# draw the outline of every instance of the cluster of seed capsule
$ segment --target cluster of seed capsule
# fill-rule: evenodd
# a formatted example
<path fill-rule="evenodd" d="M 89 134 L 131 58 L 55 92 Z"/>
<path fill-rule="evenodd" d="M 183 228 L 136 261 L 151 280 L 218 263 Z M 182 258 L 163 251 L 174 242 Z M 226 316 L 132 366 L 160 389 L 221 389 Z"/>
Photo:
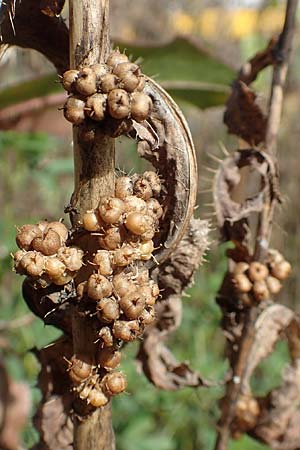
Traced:
<path fill-rule="evenodd" d="M 239 293 L 246 294 L 252 294 L 254 299 L 258 302 L 269 300 L 274 295 L 278 294 L 282 287 L 282 283 L 289 275 L 291 271 L 291 266 L 277 250 L 269 250 L 269 252 L 266 264 L 256 261 L 250 262 L 249 264 L 245 262 L 240 262 L 236 264 L 233 271 L 232 278 L 235 288 Z"/>
<path fill-rule="evenodd" d="M 90 120 L 95 124 L 101 122 L 106 118 L 121 121 L 127 119 L 132 119 L 138 122 L 142 122 L 149 117 L 152 107 L 152 101 L 150 97 L 143 92 L 145 84 L 145 78 L 141 72 L 139 65 L 131 62 L 125 54 L 115 50 L 109 56 L 105 64 L 96 64 L 77 70 L 69 70 L 64 73 L 62 77 L 62 85 L 70 94 L 64 106 L 64 114 L 66 119 L 75 125 L 80 125 Z"/>
<path fill-rule="evenodd" d="M 68 238 L 68 230 L 64 224 L 60 222 L 50 222 L 42 221 L 37 224 L 27 224 L 20 227 L 17 232 L 16 241 L 20 250 L 13 255 L 14 261 L 14 266 L 17 273 L 28 276 L 34 280 L 42 287 L 46 287 L 53 283 L 57 285 L 65 285 L 75 277 L 82 266 L 83 262 L 83 251 L 79 248 L 75 246 L 67 246 L 66 242 Z"/>
<path fill-rule="evenodd" d="M 141 336 L 146 326 L 152 323 L 155 319 L 154 305 L 159 295 L 158 285 L 149 278 L 149 273 L 143 263 L 151 258 L 154 248 L 153 238 L 163 213 L 162 206 L 158 200 L 161 190 L 161 182 L 156 172 L 148 171 L 141 175 L 117 177 L 114 197 L 102 197 L 97 208 L 84 214 L 81 226 L 98 240 L 99 249 L 93 254 L 90 263 L 93 268 L 93 272 L 86 281 L 79 283 L 77 287 L 77 295 L 81 302 L 93 306 L 98 322 L 98 348 L 95 361 L 82 364 L 82 358 L 77 357 L 71 362 L 70 376 L 81 399 L 85 398 L 94 406 L 103 406 L 111 396 L 121 392 L 126 388 L 126 379 L 122 372 L 116 371 L 121 361 L 120 349 L 123 342 L 130 342 Z"/>

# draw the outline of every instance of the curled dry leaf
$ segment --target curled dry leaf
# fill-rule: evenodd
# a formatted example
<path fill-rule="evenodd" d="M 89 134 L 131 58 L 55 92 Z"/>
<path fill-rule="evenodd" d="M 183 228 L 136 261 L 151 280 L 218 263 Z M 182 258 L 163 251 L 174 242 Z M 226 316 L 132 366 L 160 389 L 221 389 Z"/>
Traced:
<path fill-rule="evenodd" d="M 278 175 L 276 166 L 271 157 L 265 152 L 250 148 L 251 149 L 237 150 L 224 159 L 217 172 L 214 179 L 213 190 L 213 196 L 218 225 L 223 239 L 237 241 L 242 243 L 248 238 L 247 219 L 252 212 L 260 213 L 265 206 L 269 207 L 274 200 L 279 200 Z M 261 187 L 258 193 L 240 203 L 233 199 L 234 190 L 238 185 L 241 179 L 241 174 L 240 170 L 245 167 L 248 167 L 256 170 L 261 177 Z"/>
<path fill-rule="evenodd" d="M 192 281 L 194 272 L 198 267 L 209 244 L 208 237 L 209 226 L 207 221 L 201 221 L 197 219 L 192 219 L 189 227 L 184 237 L 176 249 L 162 265 L 152 270 L 152 276 L 159 284 L 161 290 L 162 300 L 156 306 L 157 322 L 145 332 L 137 357 L 139 367 L 154 385 L 164 390 L 176 390 L 188 386 L 192 387 L 209 386 L 210 382 L 206 381 L 197 373 L 191 370 L 187 364 L 178 362 L 164 343 L 170 333 L 176 330 L 181 323 L 182 311 L 181 296 L 183 291 Z"/>

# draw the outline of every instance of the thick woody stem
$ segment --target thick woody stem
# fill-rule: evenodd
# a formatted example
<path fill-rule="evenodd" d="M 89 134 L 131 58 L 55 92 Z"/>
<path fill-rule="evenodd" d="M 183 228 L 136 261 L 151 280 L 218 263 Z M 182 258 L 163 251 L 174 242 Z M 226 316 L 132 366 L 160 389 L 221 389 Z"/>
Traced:
<path fill-rule="evenodd" d="M 81 143 L 78 134 L 78 128 L 73 126 L 73 135 L 75 176 L 75 187 L 71 202 L 72 210 L 76 212 L 71 217 L 73 225 L 80 223 L 82 216 L 86 211 L 97 207 L 100 196 L 113 195 L 114 191 L 114 180 L 115 164 L 114 141 L 100 131 L 96 132 L 94 142 L 88 145 Z M 78 68 L 100 62 L 104 62 L 110 50 L 109 31 L 109 0 L 70 0 L 70 68 Z M 114 436 L 111 423 L 111 406 L 110 402 L 107 406 L 97 409 L 92 413 L 74 422 L 74 450 L 111 450 L 115 449 Z M 86 317 L 75 311 L 72 319 L 73 333 L 73 348 L 74 354 L 80 355 L 84 354 L 87 359 L 93 360 L 95 350 L 92 327 Z"/>
<path fill-rule="evenodd" d="M 298 0 L 288 0 L 286 10 L 285 23 L 276 48 L 275 49 L 275 58 L 277 62 L 273 72 L 272 85 L 265 143 L 265 149 L 270 152 L 275 152 L 281 116 L 283 97 L 283 89 L 285 84 L 289 61 L 289 57 L 295 28 L 295 19 Z M 219 424 L 215 450 L 227 450 L 231 433 L 230 428 L 235 415 L 235 410 L 242 383 L 245 370 L 248 364 L 249 353 L 255 336 L 255 322 L 259 312 L 257 307 L 251 307 L 246 314 L 243 332 L 241 337 L 239 351 L 233 369 L 232 378 L 228 384 L 226 390 L 225 405 L 222 412 L 222 416 Z M 261 214 L 258 225 L 256 236 L 256 242 L 254 254 L 254 259 L 263 262 L 268 248 L 268 244 L 271 232 L 272 224 L 273 210 L 276 202 L 276 198 L 272 203 L 265 201 L 265 209 Z"/>

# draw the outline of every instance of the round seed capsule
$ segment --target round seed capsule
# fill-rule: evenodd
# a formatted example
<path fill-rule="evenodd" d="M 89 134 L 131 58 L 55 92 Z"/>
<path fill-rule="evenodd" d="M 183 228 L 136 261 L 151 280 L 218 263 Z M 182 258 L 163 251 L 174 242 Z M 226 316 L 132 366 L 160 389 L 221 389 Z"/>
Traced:
<path fill-rule="evenodd" d="M 128 214 L 127 219 L 126 217 L 125 224 L 126 228 L 134 234 L 138 235 L 142 235 L 148 231 L 149 229 L 153 229 L 153 220 L 150 216 L 136 212 L 135 212 Z"/>
<path fill-rule="evenodd" d="M 251 262 L 249 266 L 248 273 L 250 280 L 254 282 L 256 281 L 260 281 L 265 280 L 268 275 L 269 272 L 267 267 L 263 264 L 259 262 Z"/>
<path fill-rule="evenodd" d="M 234 269 L 233 274 L 236 275 L 245 273 L 249 268 L 249 264 L 245 262 L 239 262 L 235 265 Z"/>
<path fill-rule="evenodd" d="M 134 92 L 131 97 L 131 117 L 138 122 L 142 122 L 148 118 L 151 112 L 153 104 L 151 98 L 147 95 L 141 92 Z"/>
<path fill-rule="evenodd" d="M 107 326 L 103 326 L 99 331 L 98 336 L 101 342 L 104 347 L 109 347 L 113 346 L 114 342 L 112 333 L 111 329 Z"/>
<path fill-rule="evenodd" d="M 148 240 L 150 241 L 142 242 L 138 247 L 138 254 L 141 260 L 147 261 L 147 260 L 151 259 L 153 251 L 154 251 L 154 244 L 152 240 Z"/>
<path fill-rule="evenodd" d="M 124 374 L 120 372 L 114 372 L 108 374 L 102 379 L 102 383 L 101 383 L 104 388 L 105 391 L 111 396 L 119 394 L 125 391 L 127 384 L 126 378 Z"/>
<path fill-rule="evenodd" d="M 134 193 L 136 196 L 141 198 L 146 201 L 150 199 L 151 198 L 153 194 L 150 183 L 146 178 L 140 177 L 139 179 L 135 181 L 134 186 Z"/>
<path fill-rule="evenodd" d="M 153 218 L 154 220 L 158 220 L 162 217 L 163 213 L 163 209 L 159 202 L 154 198 L 152 198 L 147 201 L 147 214 Z"/>
<path fill-rule="evenodd" d="M 124 267 L 128 265 L 138 258 L 138 256 L 136 250 L 130 245 L 125 245 L 122 247 L 114 251 L 113 260 L 113 264 L 118 267 Z"/>
<path fill-rule="evenodd" d="M 87 115 L 93 120 L 96 121 L 101 121 L 103 120 L 105 116 L 106 106 L 106 96 L 102 94 L 95 94 L 87 98 L 87 100 L 85 110 Z"/>
<path fill-rule="evenodd" d="M 64 116 L 67 120 L 75 125 L 78 125 L 84 122 L 85 118 L 84 107 L 85 109 L 85 102 L 75 97 L 69 97 L 65 103 L 64 106 Z"/>
<path fill-rule="evenodd" d="M 131 62 L 124 62 L 117 64 L 113 69 L 113 73 L 118 77 L 121 79 L 124 79 L 128 74 L 135 75 L 139 75 L 140 73 L 140 68 L 138 65 Z"/>
<path fill-rule="evenodd" d="M 61 243 L 65 243 L 68 237 L 68 230 L 66 226 L 61 222 L 57 221 L 53 222 L 50 222 L 47 226 L 45 230 L 46 233 L 49 230 L 53 230 L 60 236 L 61 242 Z"/>
<path fill-rule="evenodd" d="M 276 294 L 281 290 L 282 286 L 282 285 L 278 279 L 272 276 L 268 276 L 265 281 L 266 281 L 267 286 L 271 294 L 275 295 Z"/>
<path fill-rule="evenodd" d="M 97 81 L 98 80 L 107 73 L 107 66 L 104 64 L 98 63 L 90 66 L 91 70 L 92 69 L 96 76 Z"/>
<path fill-rule="evenodd" d="M 148 180 L 151 186 L 152 191 L 154 196 L 158 196 L 160 194 L 161 190 L 161 181 L 158 174 L 156 172 L 152 171 L 145 171 L 142 177 Z"/>
<path fill-rule="evenodd" d="M 128 117 L 130 113 L 130 102 L 128 93 L 124 90 L 122 89 L 113 89 L 108 95 L 108 105 L 109 113 L 113 118 L 118 119 L 124 119 Z"/>
<path fill-rule="evenodd" d="M 105 406 L 108 402 L 109 400 L 106 394 L 97 386 L 98 387 L 94 387 L 89 393 L 87 399 L 90 404 L 95 407 L 98 408 Z"/>
<path fill-rule="evenodd" d="M 109 224 L 117 223 L 120 219 L 124 211 L 124 205 L 122 200 L 115 197 L 105 197 L 101 199 L 98 209 L 100 216 L 104 222 L 105 222 Z"/>
<path fill-rule="evenodd" d="M 47 228 L 45 234 L 41 237 L 36 237 L 32 242 L 32 246 L 34 250 L 38 251 L 47 256 L 53 255 L 57 253 L 62 244 L 61 243 L 61 239 L 57 232 L 51 229 L 47 230 Z"/>
<path fill-rule="evenodd" d="M 73 272 L 77 271 L 82 267 L 83 263 L 83 257 L 84 253 L 80 248 L 76 247 L 61 247 L 58 251 L 57 255 L 59 260 L 64 264 L 69 271 Z"/>
<path fill-rule="evenodd" d="M 271 271 L 272 275 L 279 280 L 283 281 L 284 280 L 288 277 L 292 269 L 292 268 L 291 264 L 287 261 L 283 260 L 283 261 L 277 263 L 273 265 L 272 264 Z"/>
<path fill-rule="evenodd" d="M 27 224 L 22 226 L 18 229 L 18 231 L 16 237 L 16 242 L 18 246 L 20 249 L 29 250 L 32 248 L 32 242 L 34 238 L 42 236 L 42 232 L 40 228 L 36 225 Z"/>
<path fill-rule="evenodd" d="M 79 93 L 84 96 L 89 96 L 95 93 L 96 93 L 96 75 L 94 71 L 89 67 L 85 67 L 80 71 L 77 79 L 75 84 L 76 90 Z"/>
<path fill-rule="evenodd" d="M 139 317 L 139 321 L 145 326 L 152 324 L 155 320 L 155 309 L 151 306 L 149 306 L 143 310 Z"/>
<path fill-rule="evenodd" d="M 100 231 L 102 223 L 97 211 L 96 211 L 91 210 L 86 212 L 83 216 L 82 220 L 84 229 L 91 232 Z"/>
<path fill-rule="evenodd" d="M 127 197 L 132 195 L 133 193 L 133 183 L 131 178 L 126 176 L 122 176 L 122 177 L 117 178 L 115 186 L 115 196 L 123 200 Z"/>
<path fill-rule="evenodd" d="M 123 340 L 128 342 L 136 339 L 140 334 L 140 325 L 138 321 L 138 320 L 125 321 L 121 320 L 116 320 L 113 325 L 113 333 L 115 337 L 115 338 Z"/>
<path fill-rule="evenodd" d="M 140 92 L 144 90 L 145 84 L 145 77 L 142 75 L 140 75 L 139 78 L 139 82 L 137 88 L 136 86 L 136 91 Z"/>
<path fill-rule="evenodd" d="M 109 280 L 105 277 L 99 274 L 94 274 L 89 277 L 89 279 L 87 285 L 87 291 L 88 297 L 92 299 L 97 301 L 105 297 L 109 297 L 112 293 L 112 285 Z"/>
<path fill-rule="evenodd" d="M 54 277 L 58 277 L 64 274 L 66 270 L 66 266 L 56 257 L 47 257 L 45 263 L 45 271 L 47 275 L 51 278 Z"/>
<path fill-rule="evenodd" d="M 145 306 L 145 299 L 141 296 L 140 296 L 138 291 L 136 289 L 133 293 L 129 292 L 122 297 L 121 297 L 119 302 L 120 306 L 127 318 L 131 320 L 136 319 L 140 316 Z"/>
<path fill-rule="evenodd" d="M 105 249 L 110 250 L 115 250 L 119 248 L 120 248 L 126 237 L 126 231 L 124 227 L 122 226 L 118 226 L 120 227 L 111 227 L 105 230 L 104 232 L 104 236 L 100 237 L 99 240 L 100 245 Z"/>
<path fill-rule="evenodd" d="M 51 280 L 54 284 L 59 285 L 64 285 L 68 283 L 74 278 L 74 274 L 67 271 L 61 275 L 51 277 Z"/>
<path fill-rule="evenodd" d="M 114 321 L 119 318 L 120 314 L 120 310 L 119 303 L 113 298 L 102 298 L 97 304 L 97 316 L 102 322 L 109 323 Z"/>
<path fill-rule="evenodd" d="M 112 274 L 113 272 L 111 264 L 110 252 L 106 250 L 98 250 L 93 260 L 93 263 L 97 265 L 99 274 L 103 275 L 104 276 L 108 276 Z"/>
<path fill-rule="evenodd" d="M 130 277 L 131 276 L 124 274 L 122 271 L 121 273 L 114 276 L 112 281 L 113 285 L 114 294 L 120 297 L 124 296 L 127 292 L 135 291 L 136 287 L 133 281 Z"/>
<path fill-rule="evenodd" d="M 146 212 L 147 208 L 147 204 L 146 203 L 143 199 L 133 195 L 128 195 L 124 200 L 124 204 L 125 212 L 129 213 L 133 212 L 137 212 L 141 213 Z"/>
<path fill-rule="evenodd" d="M 258 302 L 262 301 L 269 300 L 270 296 L 270 292 L 269 291 L 266 282 L 263 280 L 259 280 L 261 281 L 255 281 L 252 288 L 254 297 Z"/>
<path fill-rule="evenodd" d="M 121 359 L 121 352 L 112 348 L 104 348 L 99 351 L 97 355 L 97 364 L 107 370 L 111 370 L 116 368 L 120 365 Z"/>
<path fill-rule="evenodd" d="M 25 273 L 24 270 L 20 264 L 21 260 L 26 253 L 28 253 L 24 250 L 19 250 L 13 255 L 14 263 L 14 268 L 16 272 L 20 274 L 24 274 Z"/>
<path fill-rule="evenodd" d="M 20 267 L 24 270 L 26 274 L 30 276 L 35 277 L 41 276 L 44 271 L 45 265 L 45 257 L 41 254 L 38 252 L 34 251 L 30 251 L 26 253 L 25 254 L 20 261 Z"/>
<path fill-rule="evenodd" d="M 85 380 L 91 375 L 92 371 L 92 365 L 85 360 L 85 356 L 79 356 L 73 355 L 70 362 L 69 375 L 71 379 L 75 384 L 79 384 Z"/>
<path fill-rule="evenodd" d="M 101 77 L 100 84 L 102 93 L 107 93 L 107 94 L 113 90 L 118 88 L 118 79 L 116 76 L 116 75 L 108 73 Z"/>
<path fill-rule="evenodd" d="M 114 67 L 118 64 L 125 62 L 128 62 L 128 56 L 123 53 L 119 53 L 121 52 L 117 49 L 118 50 L 114 50 L 109 56 L 106 62 L 107 65 L 113 68 Z"/>
<path fill-rule="evenodd" d="M 252 284 L 248 277 L 245 274 L 241 273 L 242 274 L 238 274 L 233 277 L 233 282 L 237 291 L 244 293 L 250 292 L 252 288 Z"/>
<path fill-rule="evenodd" d="M 129 72 L 127 73 L 121 77 L 120 82 L 120 88 L 124 89 L 125 90 L 129 93 L 131 93 L 136 90 L 140 82 L 140 80 L 138 76 L 131 72 Z"/>
<path fill-rule="evenodd" d="M 75 88 L 75 83 L 78 77 L 79 72 L 80 71 L 71 69 L 65 72 L 64 73 L 62 77 L 62 84 L 65 90 L 69 92 L 74 92 Z"/>

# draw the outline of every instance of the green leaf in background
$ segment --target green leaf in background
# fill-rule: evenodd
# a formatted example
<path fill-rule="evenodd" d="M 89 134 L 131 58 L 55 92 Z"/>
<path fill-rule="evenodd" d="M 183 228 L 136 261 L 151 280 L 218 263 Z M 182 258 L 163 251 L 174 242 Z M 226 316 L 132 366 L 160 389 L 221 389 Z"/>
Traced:
<path fill-rule="evenodd" d="M 127 55 L 132 55 L 133 59 L 141 58 L 143 72 L 150 76 L 154 76 L 168 92 L 178 100 L 188 102 L 200 108 L 205 108 L 224 104 L 229 92 L 229 84 L 234 76 L 234 71 L 216 57 L 210 54 L 188 39 L 179 37 L 167 44 L 159 46 L 129 45 L 118 43 L 120 49 L 126 48 Z M 0 104 L 2 108 L 34 98 L 40 97 L 61 91 L 57 75 L 51 74 L 40 78 L 23 82 L 0 91 Z"/>

